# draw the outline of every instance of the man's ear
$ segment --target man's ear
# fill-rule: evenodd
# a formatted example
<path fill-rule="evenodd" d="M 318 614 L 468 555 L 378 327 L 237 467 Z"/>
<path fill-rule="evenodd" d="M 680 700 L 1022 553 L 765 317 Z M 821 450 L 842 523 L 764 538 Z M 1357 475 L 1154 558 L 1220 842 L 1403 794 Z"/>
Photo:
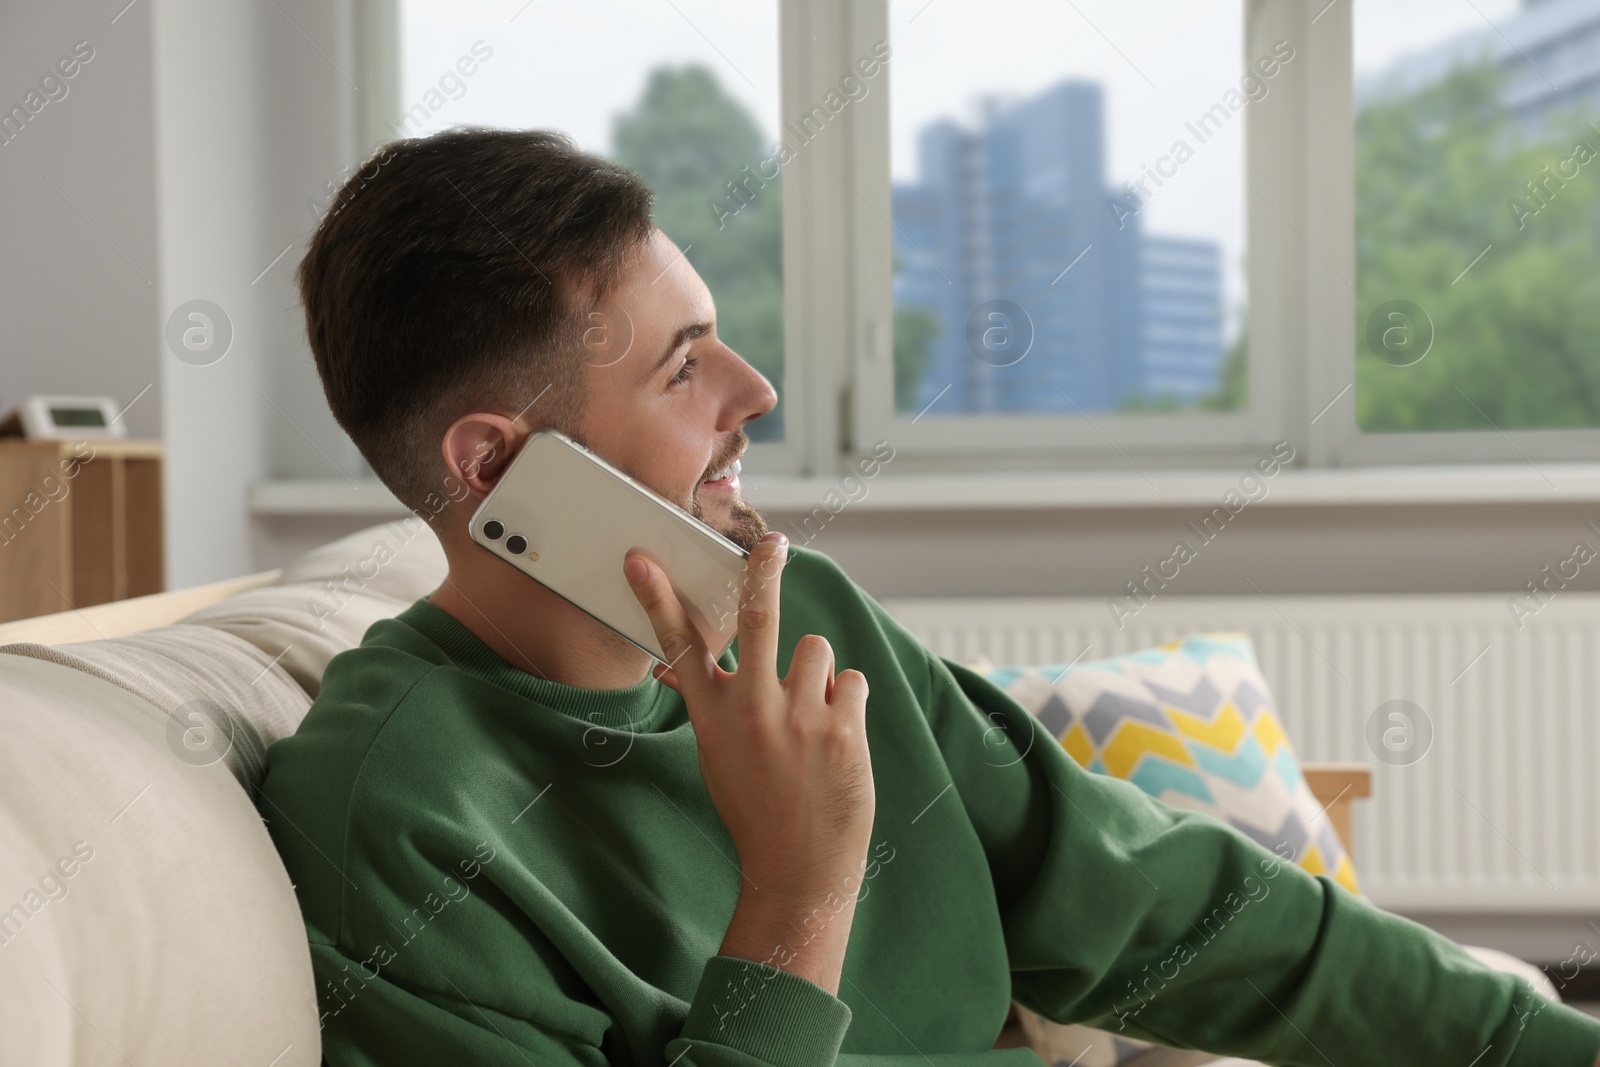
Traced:
<path fill-rule="evenodd" d="M 497 414 L 482 412 L 464 415 L 448 428 L 442 440 L 442 452 L 449 469 L 469 490 L 476 499 L 485 497 L 504 473 L 512 459 L 531 434 L 517 425 L 512 419 Z"/>

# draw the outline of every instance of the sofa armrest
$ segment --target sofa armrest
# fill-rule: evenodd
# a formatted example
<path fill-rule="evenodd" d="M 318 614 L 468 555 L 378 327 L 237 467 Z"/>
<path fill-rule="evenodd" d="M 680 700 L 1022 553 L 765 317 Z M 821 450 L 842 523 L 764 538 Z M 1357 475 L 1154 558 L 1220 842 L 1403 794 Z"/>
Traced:
<path fill-rule="evenodd" d="M 116 638 L 171 624 L 202 608 L 210 606 L 238 593 L 274 583 L 280 573 L 277 569 L 208 584 L 14 621 L 0 626 L 0 645 L 27 643 L 55 645 Z"/>
<path fill-rule="evenodd" d="M 1347 852 L 1354 858 L 1350 801 L 1371 796 L 1371 768 L 1364 763 L 1324 763 L 1308 763 L 1302 766 L 1302 772 L 1312 793 L 1323 807 Z"/>

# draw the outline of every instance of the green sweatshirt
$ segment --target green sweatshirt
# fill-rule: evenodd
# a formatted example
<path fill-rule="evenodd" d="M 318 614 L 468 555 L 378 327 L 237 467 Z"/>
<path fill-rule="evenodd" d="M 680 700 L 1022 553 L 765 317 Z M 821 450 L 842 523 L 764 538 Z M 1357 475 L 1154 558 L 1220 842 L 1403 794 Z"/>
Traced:
<path fill-rule="evenodd" d="M 257 803 L 295 885 L 307 927 L 329 1065 L 794 1067 L 1022 1067 L 1040 1062 L 1029 1049 L 992 1050 L 1012 998 L 1047 1018 L 1284 1065 L 1592 1067 L 1600 1053 L 1600 1021 L 1539 997 L 1524 981 L 1484 967 L 1450 941 L 1303 870 L 1214 818 L 1165 806 L 1129 783 L 1085 771 L 1007 694 L 979 674 L 931 653 L 823 554 L 794 545 L 781 584 L 780 674 L 804 633 L 827 636 L 838 664 L 864 673 L 877 811 L 867 860 L 763 962 L 716 955 L 743 884 L 735 848 L 705 790 L 682 698 L 650 677 L 626 689 L 584 691 L 514 669 L 427 599 L 370 628 L 361 646 L 336 656 L 298 733 L 273 744 Z M 838 996 L 775 966 L 830 921 L 849 893 L 859 893 Z M 719 662 L 734 669 L 737 644 Z"/>

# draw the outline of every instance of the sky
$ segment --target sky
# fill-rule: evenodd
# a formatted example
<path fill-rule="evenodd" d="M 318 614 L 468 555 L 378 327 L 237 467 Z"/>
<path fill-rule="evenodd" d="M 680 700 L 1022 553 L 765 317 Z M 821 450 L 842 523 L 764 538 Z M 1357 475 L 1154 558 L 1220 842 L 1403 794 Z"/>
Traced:
<path fill-rule="evenodd" d="M 1515 0 L 1365 0 L 1354 7 L 1354 66 L 1358 77 L 1382 69 L 1416 48 L 1440 42 L 1464 33 L 1486 30 L 1514 15 L 1521 5 Z"/>
<path fill-rule="evenodd" d="M 1147 233 L 1212 239 L 1222 245 L 1231 338 L 1243 307 L 1244 202 L 1242 121 L 1233 122 L 1199 146 L 1183 126 L 1238 84 L 1247 63 L 1242 47 L 1242 0 L 890 0 L 892 173 L 896 182 L 915 178 L 915 135 L 927 123 L 946 116 L 969 121 L 980 95 L 1028 96 L 1067 77 L 1096 80 L 1105 87 L 1108 184 L 1118 187 L 1184 137 L 1196 154 L 1151 197 L 1140 217 Z M 458 123 L 561 128 L 592 152 L 609 150 L 612 117 L 638 100 L 648 70 L 661 63 L 704 62 L 755 116 L 770 140 L 779 128 L 776 4 L 771 0 L 402 0 L 402 99 L 409 108 L 479 42 L 493 53 L 433 115 L 423 133 Z M 1357 75 L 1400 60 L 1405 53 L 1503 19 L 1516 10 L 1517 0 L 1332 0 L 1353 5 Z"/>
<path fill-rule="evenodd" d="M 458 123 L 559 128 L 571 134 L 583 149 L 604 153 L 610 148 L 611 117 L 632 107 L 643 90 L 648 70 L 662 63 L 704 62 L 716 73 L 727 91 L 741 101 L 769 133 L 778 126 L 777 6 L 769 0 L 634 0 L 624 3 L 591 0 L 402 0 L 402 99 L 410 106 L 481 39 L 494 55 L 466 82 L 466 91 L 439 108 L 426 132 Z"/>

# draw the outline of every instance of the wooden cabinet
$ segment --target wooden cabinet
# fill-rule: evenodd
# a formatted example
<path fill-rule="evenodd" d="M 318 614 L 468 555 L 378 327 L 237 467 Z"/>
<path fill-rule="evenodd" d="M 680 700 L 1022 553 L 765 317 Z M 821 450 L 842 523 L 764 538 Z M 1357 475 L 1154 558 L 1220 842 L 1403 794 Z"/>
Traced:
<path fill-rule="evenodd" d="M 0 622 L 161 592 L 164 588 L 161 442 L 120 439 L 41 441 L 0 438 Z"/>

